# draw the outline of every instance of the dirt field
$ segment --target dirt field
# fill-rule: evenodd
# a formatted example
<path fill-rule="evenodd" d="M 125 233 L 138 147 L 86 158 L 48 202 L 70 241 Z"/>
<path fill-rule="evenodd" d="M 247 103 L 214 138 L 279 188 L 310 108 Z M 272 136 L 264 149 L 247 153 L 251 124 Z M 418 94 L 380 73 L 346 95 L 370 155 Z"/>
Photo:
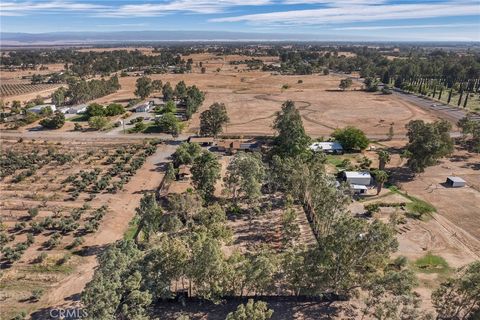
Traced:
<path fill-rule="evenodd" d="M 50 147 L 59 148 L 65 153 L 70 152 L 78 154 L 73 162 L 62 165 L 47 165 L 38 170 L 33 176 L 18 183 L 12 183 L 9 176 L 0 183 L 1 193 L 0 203 L 2 222 L 6 233 L 14 235 L 14 239 L 6 243 L 9 247 L 24 241 L 30 232 L 29 228 L 14 232 L 15 223 L 25 221 L 28 227 L 32 221 L 39 222 L 48 217 L 55 219 L 68 217 L 69 213 L 87 203 L 89 207 L 77 221 L 79 225 L 76 231 L 63 233 L 58 245 L 51 249 L 45 248 L 45 243 L 53 233 L 49 228 L 35 236 L 33 244 L 26 249 L 19 260 L 3 271 L 0 281 L 2 292 L 0 307 L 2 313 L 1 318 L 9 319 L 21 310 L 31 311 L 46 306 L 55 306 L 72 304 L 72 300 L 77 300 L 85 284 L 91 279 L 96 262 L 96 255 L 105 245 L 122 238 L 144 191 L 157 188 L 163 176 L 159 171 L 160 162 L 164 159 L 165 146 L 159 146 L 156 153 L 147 159 L 145 164 L 119 192 L 114 193 L 100 192 L 93 200 L 85 202 L 86 195 L 82 193 L 76 201 L 64 201 L 68 197 L 60 183 L 72 173 L 82 169 L 91 170 L 105 160 L 108 154 L 125 144 L 90 142 L 82 143 L 70 142 L 60 145 L 50 143 Z M 101 221 L 97 231 L 85 233 L 86 224 L 93 211 L 105 204 L 108 208 Z M 14 149 L 24 148 L 21 144 L 3 140 L 3 148 Z M 32 219 L 27 218 L 26 210 L 33 207 L 40 207 L 39 214 Z M 77 236 L 82 236 L 85 241 L 75 249 L 67 247 Z M 34 289 L 44 290 L 39 302 L 29 299 Z M 41 253 L 47 254 L 45 260 L 41 262 L 36 261 Z M 65 262 L 59 263 L 66 256 L 70 258 Z M 38 146 L 46 148 L 37 141 Z"/>
<path fill-rule="evenodd" d="M 351 125 L 357 126 L 369 135 L 384 138 L 392 124 L 396 135 L 405 134 L 405 124 L 414 119 L 422 119 L 432 122 L 436 117 L 417 107 L 396 97 L 359 91 L 358 84 L 353 89 L 342 92 L 337 89 L 340 77 L 315 75 L 303 76 L 284 76 L 258 71 L 232 70 L 233 65 L 225 64 L 223 59 L 203 64 L 207 69 L 206 75 L 197 72 L 189 74 L 150 75 L 151 79 L 159 79 L 164 82 L 170 81 L 173 85 L 182 80 L 188 85 L 196 85 L 206 93 L 206 99 L 201 109 L 193 117 L 187 131 L 194 133 L 199 129 L 199 114 L 215 102 L 222 102 L 226 104 L 230 121 L 224 132 L 231 135 L 270 135 L 274 133 L 271 127 L 276 112 L 280 110 L 283 102 L 289 99 L 294 100 L 301 113 L 307 132 L 314 137 L 327 136 L 336 128 Z M 120 78 L 121 89 L 115 93 L 95 100 L 95 102 L 106 104 L 112 102 L 126 103 L 134 97 L 136 77 Z M 219 74 L 215 71 L 218 67 L 223 69 Z M 281 89 L 285 85 L 289 85 L 288 89 Z"/>

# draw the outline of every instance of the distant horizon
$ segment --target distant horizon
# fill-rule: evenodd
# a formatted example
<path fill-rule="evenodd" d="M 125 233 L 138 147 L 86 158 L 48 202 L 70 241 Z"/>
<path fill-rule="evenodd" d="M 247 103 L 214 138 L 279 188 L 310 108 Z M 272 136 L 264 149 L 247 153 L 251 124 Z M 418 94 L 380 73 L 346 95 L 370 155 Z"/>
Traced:
<path fill-rule="evenodd" d="M 123 0 L 119 1 L 105 0 L 4 0 L 0 2 L 1 31 L 11 33 L 28 33 L 41 34 L 55 32 L 97 32 L 157 31 L 172 30 L 182 32 L 190 30 L 202 30 L 202 32 L 238 32 L 255 34 L 264 33 L 318 36 L 318 40 L 323 37 L 344 41 L 366 40 L 379 41 L 404 41 L 475 42 L 480 41 L 480 6 L 477 0 L 223 0 L 203 0 L 199 1 L 179 0 Z"/>
<path fill-rule="evenodd" d="M 338 39 L 339 38 L 321 34 L 264 32 L 220 31 L 198 30 L 166 30 L 143 30 L 133 31 L 129 30 L 109 31 L 64 31 L 42 32 L 0 32 L 0 46 L 13 46 L 46 45 L 50 44 L 55 45 L 93 45 L 110 44 L 126 42 L 130 43 L 153 42 L 165 43 L 170 42 L 264 42 L 276 43 L 287 42 L 293 43 L 297 42 L 326 43 L 388 43 L 393 44 L 424 43 L 439 44 L 437 43 L 452 44 L 480 44 L 479 40 L 416 40 L 394 39 L 381 39 L 362 37 Z"/>

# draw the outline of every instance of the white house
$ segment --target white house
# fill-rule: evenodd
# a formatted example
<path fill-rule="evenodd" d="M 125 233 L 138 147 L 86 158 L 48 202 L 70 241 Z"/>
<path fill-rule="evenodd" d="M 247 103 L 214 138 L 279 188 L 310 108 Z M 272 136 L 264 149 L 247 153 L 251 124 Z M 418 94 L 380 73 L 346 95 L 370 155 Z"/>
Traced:
<path fill-rule="evenodd" d="M 341 154 L 343 154 L 343 149 L 342 145 L 338 142 L 334 141 L 335 142 L 316 142 L 309 146 L 310 150 L 317 152 L 322 151 L 326 153 Z"/>
<path fill-rule="evenodd" d="M 56 110 L 56 106 L 53 104 L 42 104 L 44 105 L 39 105 L 32 107 L 28 109 L 28 112 L 37 113 L 35 114 L 40 114 L 45 108 L 49 108 L 52 112 L 55 112 Z"/>
<path fill-rule="evenodd" d="M 347 182 L 352 185 L 360 185 L 367 186 L 371 184 L 372 177 L 371 176 L 369 172 L 348 171 L 344 171 L 342 174 L 343 176 L 343 180 Z"/>
<path fill-rule="evenodd" d="M 149 101 L 144 103 L 143 103 L 136 106 L 135 108 L 135 112 L 149 112 L 150 110 L 153 106 L 153 101 Z"/>
<path fill-rule="evenodd" d="M 78 114 L 85 113 L 87 109 L 87 104 L 81 104 L 79 105 L 72 106 L 68 109 L 67 113 L 70 114 Z"/>

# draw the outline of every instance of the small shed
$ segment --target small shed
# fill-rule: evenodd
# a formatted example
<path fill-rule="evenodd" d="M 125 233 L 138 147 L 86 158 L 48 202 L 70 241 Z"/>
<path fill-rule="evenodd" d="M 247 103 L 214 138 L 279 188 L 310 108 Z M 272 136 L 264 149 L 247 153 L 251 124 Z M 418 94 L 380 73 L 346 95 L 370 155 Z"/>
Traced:
<path fill-rule="evenodd" d="M 185 165 L 180 165 L 178 169 L 178 179 L 181 180 L 186 180 L 191 176 L 191 172 L 189 167 Z"/>
<path fill-rule="evenodd" d="M 359 195 L 366 194 L 368 190 L 368 188 L 364 185 L 351 184 L 350 186 L 352 189 L 354 194 Z"/>
<path fill-rule="evenodd" d="M 372 178 L 369 172 L 349 171 L 344 171 L 342 175 L 343 175 L 343 180 L 353 185 L 361 185 L 366 186 L 371 184 L 371 180 Z"/>
<path fill-rule="evenodd" d="M 466 185 L 466 181 L 459 177 L 452 176 L 448 176 L 446 181 L 446 185 L 450 187 L 463 187 Z"/>

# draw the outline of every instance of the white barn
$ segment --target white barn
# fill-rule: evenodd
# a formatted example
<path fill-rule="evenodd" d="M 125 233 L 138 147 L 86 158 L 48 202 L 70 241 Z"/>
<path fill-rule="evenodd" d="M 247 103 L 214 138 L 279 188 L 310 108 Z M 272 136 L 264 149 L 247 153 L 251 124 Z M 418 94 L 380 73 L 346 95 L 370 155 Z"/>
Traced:
<path fill-rule="evenodd" d="M 322 151 L 326 153 L 341 154 L 343 153 L 343 149 L 342 145 L 338 142 L 334 141 L 335 142 L 316 142 L 311 145 L 310 145 L 309 149 L 315 152 L 317 152 Z"/>
<path fill-rule="evenodd" d="M 361 185 L 366 186 L 371 184 L 372 177 L 371 176 L 369 172 L 348 171 L 344 171 L 343 174 L 343 180 L 347 182 L 352 185 Z"/>

